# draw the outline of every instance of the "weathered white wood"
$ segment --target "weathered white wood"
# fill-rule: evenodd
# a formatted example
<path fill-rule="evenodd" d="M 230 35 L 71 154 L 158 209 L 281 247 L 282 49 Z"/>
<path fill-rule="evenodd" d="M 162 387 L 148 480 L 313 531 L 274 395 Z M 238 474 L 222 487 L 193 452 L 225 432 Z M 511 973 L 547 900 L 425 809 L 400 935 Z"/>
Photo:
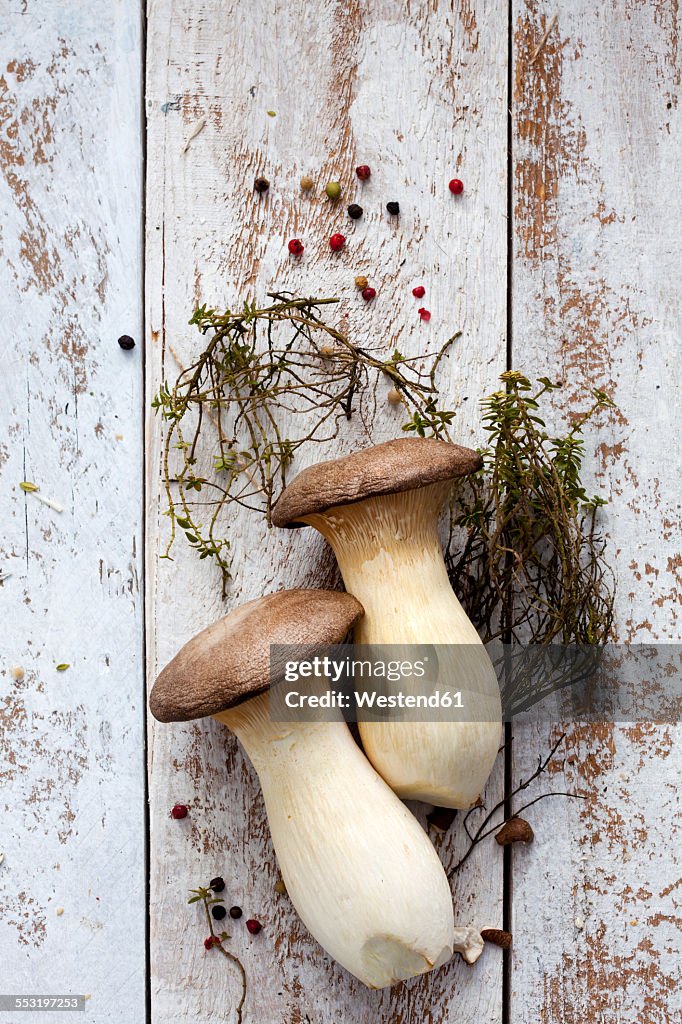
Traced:
<path fill-rule="evenodd" d="M 277 287 L 344 298 L 340 311 L 356 338 L 416 353 L 443 341 L 458 327 L 465 332 L 442 378 L 458 408 L 457 436 L 465 443 L 479 440 L 476 397 L 493 386 L 504 365 L 506 245 L 506 10 L 477 3 L 456 8 L 434 2 L 404 6 L 388 2 L 208 2 L 157 0 L 150 5 L 148 24 L 148 140 L 147 309 L 150 356 L 149 393 L 199 351 L 200 340 L 186 324 L 196 301 L 228 305 Z M 501 1020 L 501 955 L 489 948 L 473 971 L 459 963 L 390 992 L 371 993 L 355 983 L 312 942 L 284 897 L 275 895 L 276 868 L 257 782 L 238 747 L 216 723 L 151 727 L 151 946 L 153 1019 L 162 1023 L 191 1019 L 234 1019 L 239 980 L 220 955 L 203 951 L 204 926 L 197 910 L 185 905 L 187 890 L 221 872 L 227 880 L 227 897 L 264 921 L 264 931 L 254 939 L 235 923 L 229 947 L 242 956 L 250 982 L 244 1020 L 335 1022 L 343 1019 L 387 1021 Z M 149 534 L 148 538 L 149 668 L 151 677 L 191 635 L 239 602 L 283 586 L 335 584 L 337 574 L 319 536 L 268 532 L 254 514 L 232 516 L 236 578 L 224 605 L 216 571 L 177 544 L 173 562 L 159 561 L 168 534 L 160 487 L 161 421 L 151 418 L 148 439 Z M 502 860 L 498 847 L 482 846 L 456 885 L 457 917 L 484 925 L 501 925 Z M 380 406 L 373 436 L 379 441 L 398 434 L 402 419 L 391 408 Z M 363 303 L 352 284 L 358 273 L 367 273 L 379 292 L 373 305 Z M 342 180 L 347 193 L 335 210 L 319 195 L 328 179 Z M 424 282 L 432 323 L 420 324 L 411 288 Z M 308 247 L 300 264 L 287 258 L 286 240 L 299 235 Z M 326 242 L 335 229 L 348 235 L 346 252 L 332 258 Z M 358 195 L 367 213 L 352 227 L 344 206 Z M 190 804 L 190 816 L 183 822 L 170 821 L 167 810 L 178 800 Z M 364 161 L 374 168 L 371 182 L 360 189 L 352 169 Z M 254 198 L 253 179 L 262 172 L 272 181 L 267 198 Z M 467 184 L 462 200 L 452 199 L 446 184 L 457 173 Z M 315 176 L 315 194 L 302 199 L 297 182 L 304 172 Z M 393 198 L 401 203 L 400 222 L 390 223 L 383 205 Z M 340 438 L 336 451 L 358 444 L 355 428 Z M 448 838 L 441 851 L 447 863 L 454 856 Z M 311 460 L 325 455 L 318 447 L 305 456 Z"/>
<path fill-rule="evenodd" d="M 0 10 L 0 289 L 2 392 L 0 403 L 0 615 L 0 851 L 0 987 L 3 992 L 89 993 L 88 1019 L 98 1022 L 143 1020 L 145 1003 L 144 718 L 141 570 L 142 451 L 141 14 L 135 1 L 74 3 L 10 1 Z M 61 514 L 18 488 L 22 479 L 36 482 L 43 496 L 63 506 Z M 125 332 L 139 339 L 135 352 L 122 353 L 116 339 Z M 24 678 L 13 678 L 11 666 L 22 666 Z"/>
<path fill-rule="evenodd" d="M 588 450 L 595 484 L 611 501 L 605 515 L 618 584 L 617 627 L 621 642 L 680 641 L 679 600 L 680 569 L 679 330 L 682 307 L 679 268 L 680 194 L 674 186 L 682 170 L 678 100 L 680 84 L 679 15 L 676 3 L 589 4 L 514 3 L 513 8 L 514 97 L 513 116 L 514 283 L 513 296 L 514 365 L 526 372 L 565 379 L 564 409 L 585 410 L 589 386 L 603 386 L 618 403 L 618 411 L 589 431 Z M 568 723 L 564 768 L 539 782 L 535 792 L 565 788 L 585 794 L 586 801 L 545 800 L 529 813 L 538 837 L 532 847 L 514 853 L 513 896 L 514 944 L 510 1019 L 515 1023 L 598 1021 L 659 1023 L 679 1019 L 680 727 L 606 724 L 597 728 Z M 548 727 L 515 730 L 513 782 L 528 774 L 549 745 Z M 533 53 L 555 13 L 559 18 L 534 61 Z"/>

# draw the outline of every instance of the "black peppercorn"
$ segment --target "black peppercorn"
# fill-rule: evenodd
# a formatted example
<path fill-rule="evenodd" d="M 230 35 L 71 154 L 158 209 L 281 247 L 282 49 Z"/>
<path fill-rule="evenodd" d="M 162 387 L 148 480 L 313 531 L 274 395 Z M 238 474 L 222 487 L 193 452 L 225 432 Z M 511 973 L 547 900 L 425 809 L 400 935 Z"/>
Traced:
<path fill-rule="evenodd" d="M 264 177 L 256 177 L 254 184 L 254 188 L 256 192 L 260 193 L 264 193 L 268 191 L 270 184 L 268 180 Z"/>
<path fill-rule="evenodd" d="M 221 920 L 226 917 L 227 912 L 224 906 L 217 904 L 212 907 L 211 914 L 215 920 Z"/>
<path fill-rule="evenodd" d="M 350 204 L 347 211 L 349 216 L 353 219 L 359 219 L 363 214 L 363 208 L 357 204 Z"/>
<path fill-rule="evenodd" d="M 400 207 L 398 202 L 394 201 L 391 201 L 386 204 L 386 208 L 389 214 L 396 216 L 400 213 Z"/>
<path fill-rule="evenodd" d="M 118 338 L 118 343 L 121 349 L 128 351 L 128 350 L 132 350 L 135 346 L 135 342 L 133 338 L 128 335 L 123 335 Z"/>
<path fill-rule="evenodd" d="M 241 918 L 243 912 L 241 908 L 237 906 L 232 906 L 229 911 L 230 917 L 235 920 Z"/>
<path fill-rule="evenodd" d="M 217 876 L 211 880 L 209 884 L 209 888 L 216 892 L 222 892 L 225 888 L 225 883 L 223 877 Z"/>

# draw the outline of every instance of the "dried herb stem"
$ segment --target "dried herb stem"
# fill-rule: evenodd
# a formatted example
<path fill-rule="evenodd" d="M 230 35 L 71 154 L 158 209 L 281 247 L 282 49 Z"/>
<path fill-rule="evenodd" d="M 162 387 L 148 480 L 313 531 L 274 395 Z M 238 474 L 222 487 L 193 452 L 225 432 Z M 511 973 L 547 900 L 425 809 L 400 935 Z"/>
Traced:
<path fill-rule="evenodd" d="M 584 795 L 563 791 L 555 791 L 541 794 L 530 801 L 517 808 L 505 819 L 490 826 L 491 821 L 507 802 L 512 800 L 531 785 L 533 781 L 545 772 L 561 744 L 566 737 L 566 733 L 562 733 L 553 745 L 546 757 L 538 759 L 538 765 L 534 772 L 525 780 L 520 783 L 509 795 L 496 803 L 480 822 L 476 830 L 472 832 L 469 827 L 468 821 L 475 813 L 485 809 L 485 805 L 476 805 L 467 811 L 463 818 L 463 825 L 470 843 L 464 854 L 448 874 L 450 878 L 463 867 L 476 847 L 481 841 L 497 832 L 505 822 L 519 816 L 522 812 L 544 799 L 560 796 L 576 799 L 585 799 Z"/>
<path fill-rule="evenodd" d="M 353 342 L 345 332 L 323 320 L 319 309 L 339 301 L 333 298 L 303 298 L 272 291 L 272 305 L 262 306 L 246 303 L 238 313 L 198 307 L 190 322 L 209 338 L 195 363 L 181 372 L 172 388 L 164 382 L 152 404 L 167 423 L 162 459 L 168 515 L 172 523 L 165 558 L 169 556 L 179 528 L 201 559 L 213 558 L 222 573 L 223 593 L 230 577 L 232 556 L 226 507 L 232 503 L 263 513 L 269 524 L 271 510 L 296 452 L 308 442 L 326 443 L 337 437 L 342 423 L 357 411 L 368 436 L 376 408 L 377 390 L 382 378 L 398 391 L 410 418 L 401 429 L 423 436 L 446 437 L 454 412 L 439 408 L 435 373 L 458 335 L 451 337 L 434 355 L 407 358 L 397 350 L 387 357 Z"/>

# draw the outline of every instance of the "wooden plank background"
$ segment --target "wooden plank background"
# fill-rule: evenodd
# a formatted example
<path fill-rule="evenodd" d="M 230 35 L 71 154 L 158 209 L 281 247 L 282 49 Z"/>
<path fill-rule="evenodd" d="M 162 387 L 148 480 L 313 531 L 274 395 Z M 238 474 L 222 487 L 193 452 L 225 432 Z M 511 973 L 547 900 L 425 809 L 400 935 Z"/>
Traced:
<path fill-rule="evenodd" d="M 147 95 L 148 133 L 147 308 L 151 389 L 191 358 L 198 341 L 186 323 L 194 302 L 234 304 L 274 289 L 344 297 L 338 315 L 363 343 L 381 340 L 409 355 L 443 342 L 460 326 L 466 331 L 442 379 L 456 406 L 464 443 L 478 437 L 476 395 L 491 388 L 505 365 L 506 268 L 506 11 L 479 12 L 476 22 L 439 4 L 416 5 L 408 18 L 392 3 L 202 3 L 156 2 L 149 15 Z M 222 872 L 229 881 L 230 898 L 266 922 L 257 939 L 237 927 L 229 947 L 239 952 L 253 986 L 244 1015 L 265 1022 L 312 1020 L 332 1024 L 349 1015 L 377 1022 L 454 1019 L 459 1014 L 501 1019 L 501 955 L 489 949 L 473 973 L 460 960 L 412 985 L 371 993 L 323 955 L 274 886 L 278 876 L 257 781 L 236 741 L 216 722 L 165 727 L 151 722 L 151 936 L 153 1016 L 163 1022 L 219 1016 L 236 1001 L 239 979 L 222 958 L 205 959 L 200 922 L 181 908 L 185 890 Z M 169 532 L 160 486 L 160 423 L 152 420 L 149 433 L 148 621 L 150 678 L 190 636 L 224 612 L 216 572 L 178 544 L 172 562 L 157 560 Z M 229 606 L 284 586 L 325 586 L 337 581 L 333 560 L 313 531 L 269 531 L 251 513 L 231 520 L 237 558 Z M 487 846 L 456 886 L 457 918 L 483 926 L 502 924 L 502 859 L 498 849 Z M 331 178 L 345 181 L 367 212 L 352 228 L 342 202 L 334 209 L 320 192 Z M 403 420 L 387 405 L 380 410 L 377 439 L 393 437 Z M 410 288 L 423 280 L 427 285 L 431 324 L 421 324 Z M 377 283 L 377 301 L 367 306 L 354 288 L 353 277 L 361 272 Z M 462 203 L 453 202 L 446 183 L 460 167 L 470 190 Z M 167 819 L 168 808 L 178 798 L 191 804 L 191 817 L 181 826 Z M 308 246 L 301 262 L 290 260 L 285 241 L 300 234 Z M 326 239 L 341 228 L 349 238 L 341 256 L 330 255 Z M 375 169 L 370 183 L 354 187 L 354 166 L 365 161 Z M 254 197 L 253 179 L 264 172 L 272 183 L 266 198 Z M 317 191 L 302 199 L 298 182 L 304 172 L 315 176 Z M 399 225 L 388 219 L 383 205 L 393 197 L 402 203 Z M 340 438 L 336 450 L 350 449 L 359 442 L 356 429 Z M 441 851 L 447 861 L 455 856 L 448 842 Z M 306 453 L 310 460 L 325 455 L 319 447 Z M 489 790 L 499 794 L 499 772 Z M 232 57 L 249 53 L 246 65 Z"/>
<path fill-rule="evenodd" d="M 146 393 L 142 401 L 142 347 L 122 354 L 115 342 L 121 332 L 142 336 L 141 13 L 134 2 L 9 1 L 0 13 L 0 301 L 6 327 L 1 353 L 7 387 L 0 402 L 0 989 L 90 992 L 89 1020 L 233 1020 L 239 986 L 225 959 L 205 954 L 198 914 L 186 906 L 186 890 L 222 872 L 229 896 L 266 923 L 258 938 L 234 928 L 230 946 L 242 956 L 250 982 L 244 1021 L 331 1024 L 341 1019 L 435 1024 L 473 1018 L 493 1024 L 670 1024 L 679 1012 L 679 727 L 570 725 L 555 788 L 583 791 L 586 801 L 543 800 L 532 813 L 537 840 L 515 854 L 507 882 L 494 842 L 482 845 L 455 885 L 456 917 L 482 926 L 502 924 L 504 908 L 515 932 L 505 983 L 499 950 L 489 947 L 473 970 L 455 962 L 434 975 L 384 993 L 369 993 L 327 960 L 274 889 L 277 872 L 255 776 L 237 744 L 217 725 L 149 726 L 149 909 L 146 898 L 142 576 L 146 581 L 148 679 L 192 634 L 223 613 L 219 582 L 211 568 L 176 545 L 173 562 L 160 561 L 167 534 L 160 491 L 161 422 L 148 414 L 145 498 L 141 480 L 143 410 L 163 377 L 171 379 L 198 349 L 187 321 L 194 304 L 261 296 L 272 286 L 344 297 L 338 315 L 355 336 L 414 353 L 464 331 L 440 381 L 457 409 L 457 439 L 476 444 L 481 438 L 476 399 L 492 387 L 510 358 L 515 367 L 566 379 L 556 418 L 582 410 L 589 385 L 606 386 L 619 409 L 589 434 L 594 483 L 611 499 L 606 520 L 619 582 L 618 629 L 621 641 L 679 641 L 679 454 L 673 443 L 679 405 L 680 58 L 678 5 L 389 0 L 150 0 L 146 44 Z M 337 572 L 320 538 L 265 531 L 252 516 L 236 515 L 230 527 L 239 553 L 227 607 L 285 585 L 335 585 Z M 375 171 L 370 184 L 352 189 L 367 210 L 351 227 L 318 193 L 328 179 L 353 182 L 352 168 L 367 161 Z M 530 773 L 556 727 L 516 728 L 507 766 L 514 782 Z M 368 307 L 358 298 L 351 279 L 365 272 L 379 290 Z M 399 416 L 379 405 L 376 439 L 394 436 Z M 436 841 L 447 866 L 463 845 L 458 831 Z M 410 288 L 424 282 L 431 322 L 422 324 Z M 333 230 L 345 230 L 349 245 L 338 258 L 323 243 Z M 287 259 L 285 241 L 300 235 L 308 245 L 301 263 Z M 18 490 L 28 478 L 64 513 Z M 297 185 L 302 173 L 312 173 L 317 192 L 303 199 Z M 251 183 L 264 172 L 272 186 L 256 201 Z M 500 762 L 486 799 L 502 793 L 504 765 Z M 363 437 L 349 430 L 334 450 L 351 450 Z M 467 190 L 458 201 L 446 192 L 457 173 Z M 174 802 L 191 806 L 184 822 L 167 814 Z M 391 223 L 382 208 L 399 199 L 402 217 Z M 150 909 L 146 999 L 145 926 Z"/>
<path fill-rule="evenodd" d="M 141 11 L 133 0 L 64 3 L 11 1 L 0 8 L 0 309 L 2 313 L 0 427 L 0 752 L 0 992 L 89 994 L 89 1017 L 100 1022 L 143 1020 L 145 1002 L 145 819 L 142 564 L 142 238 Z M 18 487 L 22 480 L 35 481 L 42 495 L 64 507 L 59 513 Z M 123 332 L 138 338 L 138 348 L 125 354 L 116 343 Z M 14 679 L 11 667 L 23 668 L 23 678 Z"/>
<path fill-rule="evenodd" d="M 512 349 L 517 368 L 565 379 L 567 393 L 559 404 L 574 414 L 586 409 L 585 386 L 604 386 L 619 408 L 589 430 L 593 486 L 610 500 L 605 516 L 618 588 L 616 633 L 620 643 L 680 642 L 680 454 L 670 440 L 679 433 L 681 288 L 679 283 L 681 200 L 668 186 L 681 173 L 679 13 L 673 5 L 635 2 L 601 5 L 581 1 L 561 6 L 556 24 L 534 61 L 535 49 L 558 7 L 553 3 L 516 3 L 513 8 L 512 182 L 513 186 Z M 568 723 L 560 788 L 585 794 L 585 801 L 547 800 L 534 817 L 537 839 L 531 848 L 514 853 L 513 914 L 514 949 L 510 1017 L 514 1024 L 576 1024 L 585 1020 L 667 1022 L 680 1015 L 680 849 L 679 782 L 682 769 L 681 727 L 639 724 L 588 726 Z M 512 781 L 528 775 L 557 729 L 516 729 Z"/>

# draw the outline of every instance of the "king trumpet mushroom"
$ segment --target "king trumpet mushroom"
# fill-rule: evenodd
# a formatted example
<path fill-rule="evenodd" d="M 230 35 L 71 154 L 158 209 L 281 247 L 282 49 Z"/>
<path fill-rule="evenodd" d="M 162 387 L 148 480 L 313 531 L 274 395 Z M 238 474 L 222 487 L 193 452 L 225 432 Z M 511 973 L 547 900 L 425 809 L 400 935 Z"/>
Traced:
<path fill-rule="evenodd" d="M 495 671 L 476 631 L 450 586 L 438 532 L 438 517 L 450 493 L 453 481 L 480 468 L 480 455 L 473 450 L 435 439 L 404 438 L 390 441 L 345 457 L 306 468 L 286 487 L 273 510 L 272 521 L 277 526 L 313 525 L 328 541 L 336 556 L 347 591 L 362 603 L 365 613 L 355 626 L 354 639 L 359 644 L 389 644 L 450 645 L 438 649 L 439 684 L 446 683 L 452 692 L 460 692 L 467 720 L 411 721 L 388 717 L 382 721 L 360 721 L 359 727 L 364 749 L 375 768 L 399 796 L 453 808 L 468 808 L 477 801 L 492 769 L 501 738 L 501 699 Z"/>
<path fill-rule="evenodd" d="M 348 594 L 316 590 L 294 590 L 274 593 L 240 607 L 190 640 L 160 674 L 149 696 L 151 713 L 161 722 L 184 721 L 211 715 L 234 732 L 242 743 L 260 779 L 274 847 L 285 887 L 298 914 L 317 941 L 343 966 L 370 988 L 383 988 L 445 964 L 455 948 L 471 963 L 484 948 L 480 934 L 470 927 L 454 929 L 451 892 L 442 864 L 425 831 L 365 759 L 342 718 L 321 722 L 276 722 L 269 716 L 270 644 L 339 644 L 363 613 L 360 603 Z"/>

